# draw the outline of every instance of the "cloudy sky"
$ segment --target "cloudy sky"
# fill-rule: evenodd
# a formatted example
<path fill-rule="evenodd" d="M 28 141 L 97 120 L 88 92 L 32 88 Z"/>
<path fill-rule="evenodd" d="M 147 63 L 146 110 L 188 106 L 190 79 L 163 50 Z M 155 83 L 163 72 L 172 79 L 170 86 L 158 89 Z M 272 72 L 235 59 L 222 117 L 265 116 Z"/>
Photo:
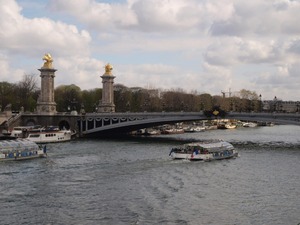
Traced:
<path fill-rule="evenodd" d="M 74 84 L 85 90 L 102 87 L 101 78 L 106 63 L 112 64 L 114 68 L 115 82 L 130 87 L 136 86 L 153 88 L 172 89 L 181 88 L 187 92 L 194 91 L 216 95 L 221 95 L 221 90 L 234 92 L 245 89 L 261 94 L 263 100 L 278 98 L 285 100 L 300 100 L 300 24 L 300 0 L 253 0 L 249 1 L 235 0 L 0 0 L 0 67 L 1 81 L 14 82 L 20 81 L 24 74 L 39 74 L 38 70 L 43 64 L 42 56 L 49 52 L 54 60 L 53 64 L 56 71 L 55 86 L 63 84 Z"/>

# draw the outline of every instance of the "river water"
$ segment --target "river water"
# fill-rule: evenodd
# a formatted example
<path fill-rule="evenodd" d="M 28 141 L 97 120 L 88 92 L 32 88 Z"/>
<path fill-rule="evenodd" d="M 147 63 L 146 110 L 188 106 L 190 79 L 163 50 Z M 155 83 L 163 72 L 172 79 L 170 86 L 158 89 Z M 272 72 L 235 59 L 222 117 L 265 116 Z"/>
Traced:
<path fill-rule="evenodd" d="M 24 224 L 55 225 L 93 224 L 116 225 L 172 224 L 191 225 L 297 225 L 300 221 L 300 126 L 283 126 L 248 128 L 241 128 L 233 130 L 217 130 L 177 135 L 164 135 L 156 137 L 112 139 L 79 139 L 66 143 L 48 144 L 48 158 L 19 162 L 6 162 L 0 164 L 0 225 Z M 236 159 L 208 162 L 173 161 L 168 156 L 171 148 L 189 141 L 215 139 L 218 138 L 231 142 L 241 155 Z"/>

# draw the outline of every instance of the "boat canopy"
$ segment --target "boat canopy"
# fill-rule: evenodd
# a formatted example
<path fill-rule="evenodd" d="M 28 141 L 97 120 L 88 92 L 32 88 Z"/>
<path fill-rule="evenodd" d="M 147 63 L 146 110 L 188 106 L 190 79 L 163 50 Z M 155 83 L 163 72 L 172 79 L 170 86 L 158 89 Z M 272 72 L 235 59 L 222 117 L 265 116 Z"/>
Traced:
<path fill-rule="evenodd" d="M 0 141 L 0 152 L 5 153 L 5 152 L 16 151 L 33 150 L 35 150 L 39 149 L 38 145 L 35 143 L 29 140 L 23 139 L 17 139 L 13 140 L 4 140 Z"/>
<path fill-rule="evenodd" d="M 223 141 L 220 141 L 216 142 L 200 142 L 190 143 L 185 145 L 185 148 L 190 148 L 202 150 L 206 150 L 210 152 L 218 152 L 226 150 L 230 150 L 234 149 L 233 145 L 227 142 Z"/>

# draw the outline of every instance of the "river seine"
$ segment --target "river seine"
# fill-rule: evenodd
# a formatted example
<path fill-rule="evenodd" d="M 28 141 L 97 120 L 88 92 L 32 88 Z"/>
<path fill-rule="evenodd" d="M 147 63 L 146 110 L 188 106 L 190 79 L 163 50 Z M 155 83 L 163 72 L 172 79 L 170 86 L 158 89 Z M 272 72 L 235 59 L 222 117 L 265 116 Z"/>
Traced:
<path fill-rule="evenodd" d="M 216 130 L 176 135 L 165 135 L 143 138 L 105 139 L 79 139 L 66 143 L 48 144 L 48 158 L 17 162 L 0 163 L 0 225 L 20 224 L 33 225 L 137 225 L 171 225 L 175 224 L 188 225 L 294 225 L 300 224 L 300 127 L 283 125 L 281 126 L 249 128 L 240 128 L 232 130 Z M 241 155 L 236 159 L 208 162 L 195 162 L 171 160 L 168 155 L 172 147 L 191 141 L 207 140 L 216 138 L 231 142 Z"/>

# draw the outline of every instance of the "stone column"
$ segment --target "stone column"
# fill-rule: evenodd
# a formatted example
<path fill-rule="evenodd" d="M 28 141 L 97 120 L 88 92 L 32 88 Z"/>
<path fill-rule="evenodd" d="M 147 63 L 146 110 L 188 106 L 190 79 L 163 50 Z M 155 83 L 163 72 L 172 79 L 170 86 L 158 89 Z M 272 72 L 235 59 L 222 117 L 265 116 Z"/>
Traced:
<path fill-rule="evenodd" d="M 56 69 L 53 68 L 52 65 L 53 60 L 50 54 L 46 54 L 42 59 L 46 61 L 41 69 L 37 69 L 41 72 L 40 78 L 41 76 L 41 92 L 37 102 L 37 113 L 42 114 L 53 115 L 57 113 L 56 108 L 56 104 L 54 100 L 54 80 Z"/>
<path fill-rule="evenodd" d="M 103 85 L 102 92 L 102 100 L 99 101 L 98 109 L 97 112 L 115 112 L 114 95 L 113 85 L 115 76 L 113 76 L 112 72 L 111 72 L 113 68 L 110 64 L 107 64 L 105 67 L 105 73 L 101 76 Z"/>

